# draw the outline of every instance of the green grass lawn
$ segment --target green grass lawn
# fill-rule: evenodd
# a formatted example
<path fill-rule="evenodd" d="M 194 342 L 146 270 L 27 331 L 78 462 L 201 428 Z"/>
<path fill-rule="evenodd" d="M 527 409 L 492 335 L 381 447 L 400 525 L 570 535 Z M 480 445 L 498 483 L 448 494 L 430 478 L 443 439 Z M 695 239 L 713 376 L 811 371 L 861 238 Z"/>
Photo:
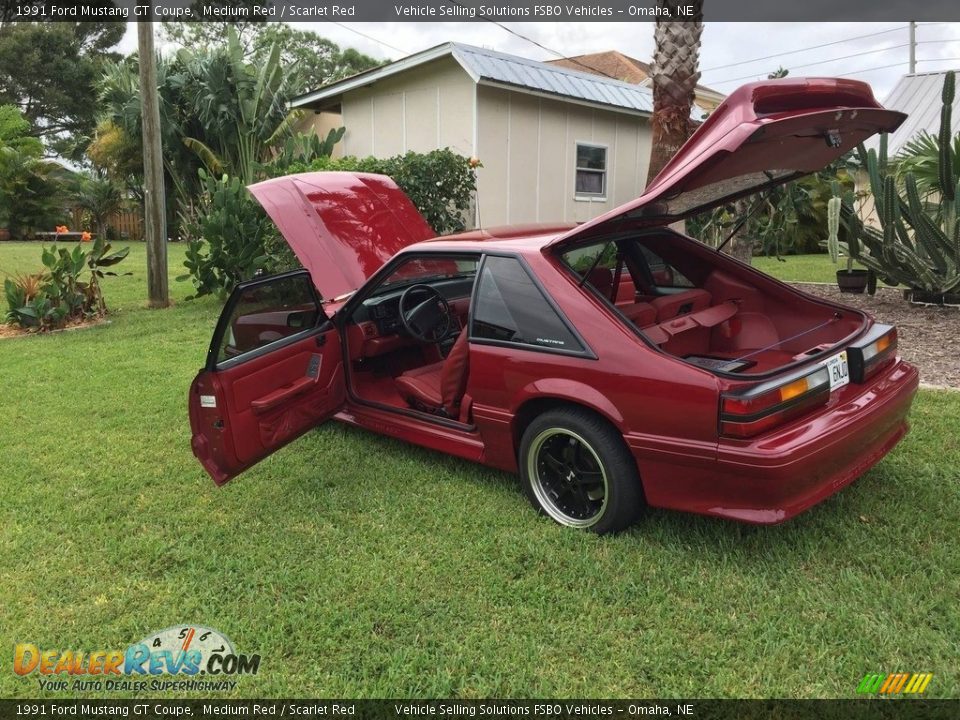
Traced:
<path fill-rule="evenodd" d="M 838 265 L 832 263 L 828 254 L 809 254 L 784 256 L 780 259 L 773 257 L 753 257 L 753 266 L 781 280 L 795 282 L 814 282 L 836 284 L 836 270 L 846 268 L 846 264 Z M 862 267 L 855 263 L 856 268 Z"/>
<path fill-rule="evenodd" d="M 765 529 L 663 511 L 650 511 L 634 530 L 603 539 L 564 529 L 534 515 L 512 476 L 333 423 L 309 434 L 219 490 L 191 457 L 186 406 L 187 385 L 201 364 L 219 308 L 216 299 L 183 302 L 190 285 L 173 282 L 173 308 L 145 310 L 144 247 L 136 245 L 122 268 L 136 274 L 105 281 L 107 303 L 118 309 L 109 326 L 45 336 L 0 340 L 0 499 L 0 697 L 44 697 L 35 680 L 13 676 L 10 659 L 15 642 L 73 650 L 122 649 L 155 630 L 187 622 L 213 626 L 231 638 L 238 651 L 263 655 L 259 675 L 241 679 L 236 696 L 391 697 L 585 697 L 851 697 L 865 672 L 933 671 L 928 697 L 960 697 L 958 666 L 960 558 L 956 535 L 960 518 L 960 393 L 922 392 L 914 405 L 912 433 L 890 456 L 853 486 L 787 525 Z M 39 264 L 39 246 L 0 242 L 0 270 L 22 272 Z M 171 263 L 180 264 L 183 248 L 171 246 Z"/>

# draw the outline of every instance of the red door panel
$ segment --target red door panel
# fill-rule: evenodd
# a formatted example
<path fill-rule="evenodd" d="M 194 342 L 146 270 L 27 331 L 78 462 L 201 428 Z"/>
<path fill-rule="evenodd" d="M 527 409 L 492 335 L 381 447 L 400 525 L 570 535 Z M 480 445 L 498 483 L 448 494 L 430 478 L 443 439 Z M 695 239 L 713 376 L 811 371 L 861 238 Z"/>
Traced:
<path fill-rule="evenodd" d="M 217 485 L 223 484 L 339 411 L 344 403 L 346 395 L 340 337 L 337 329 L 324 318 L 317 300 L 314 316 L 320 324 L 305 329 L 295 317 L 303 317 L 303 303 L 293 304 L 263 298 L 271 279 L 240 285 L 228 303 L 218 326 L 207 367 L 196 376 L 190 389 L 189 402 L 193 452 Z M 270 315 L 280 319 L 275 327 L 267 327 L 258 335 L 257 344 L 242 339 L 242 328 L 249 327 L 253 316 L 259 324 Z M 257 306 L 254 312 L 244 315 L 242 302 L 237 302 L 237 293 L 256 294 L 257 303 L 273 302 L 267 313 Z M 292 276 L 301 275 L 306 283 L 310 276 L 302 272 Z"/>

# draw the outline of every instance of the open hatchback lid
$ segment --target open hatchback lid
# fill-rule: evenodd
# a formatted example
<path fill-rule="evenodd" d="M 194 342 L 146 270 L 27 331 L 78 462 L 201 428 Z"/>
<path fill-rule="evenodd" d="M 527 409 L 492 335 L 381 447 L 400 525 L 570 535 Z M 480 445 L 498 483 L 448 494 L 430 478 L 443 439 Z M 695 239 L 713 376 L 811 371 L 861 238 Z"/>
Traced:
<path fill-rule="evenodd" d="M 733 92 L 703 123 L 637 199 L 600 216 L 553 240 L 547 247 L 568 244 L 609 233 L 670 224 L 726 204 L 737 199 L 818 171 L 876 133 L 894 131 L 907 116 L 903 113 L 884 109 L 876 100 L 868 84 L 852 80 L 824 78 L 789 78 L 750 83 Z"/>
<path fill-rule="evenodd" d="M 265 209 L 311 277 L 322 298 L 329 300 L 357 289 L 388 260 L 407 246 L 436 235 L 407 196 L 389 177 L 372 174 L 344 172 L 312 172 L 277 178 L 249 186 L 249 190 Z"/>

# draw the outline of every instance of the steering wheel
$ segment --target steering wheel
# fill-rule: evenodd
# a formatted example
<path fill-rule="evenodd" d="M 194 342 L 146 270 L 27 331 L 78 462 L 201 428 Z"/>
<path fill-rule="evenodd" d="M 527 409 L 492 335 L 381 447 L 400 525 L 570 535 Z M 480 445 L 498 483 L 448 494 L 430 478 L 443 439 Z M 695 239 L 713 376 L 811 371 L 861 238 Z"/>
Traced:
<path fill-rule="evenodd" d="M 448 335 L 452 326 L 452 311 L 446 298 L 435 288 L 424 284 L 415 284 L 406 289 L 401 296 L 398 308 L 401 322 L 406 331 L 414 338 L 426 343 L 438 343 Z"/>

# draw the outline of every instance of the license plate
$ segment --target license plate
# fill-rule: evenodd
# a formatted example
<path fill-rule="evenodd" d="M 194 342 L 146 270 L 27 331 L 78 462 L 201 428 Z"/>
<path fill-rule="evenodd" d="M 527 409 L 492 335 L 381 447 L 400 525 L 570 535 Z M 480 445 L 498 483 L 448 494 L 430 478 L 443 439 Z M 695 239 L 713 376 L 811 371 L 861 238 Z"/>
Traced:
<path fill-rule="evenodd" d="M 846 351 L 844 351 L 828 359 L 823 363 L 828 371 L 831 391 L 849 383 L 849 370 Z"/>

